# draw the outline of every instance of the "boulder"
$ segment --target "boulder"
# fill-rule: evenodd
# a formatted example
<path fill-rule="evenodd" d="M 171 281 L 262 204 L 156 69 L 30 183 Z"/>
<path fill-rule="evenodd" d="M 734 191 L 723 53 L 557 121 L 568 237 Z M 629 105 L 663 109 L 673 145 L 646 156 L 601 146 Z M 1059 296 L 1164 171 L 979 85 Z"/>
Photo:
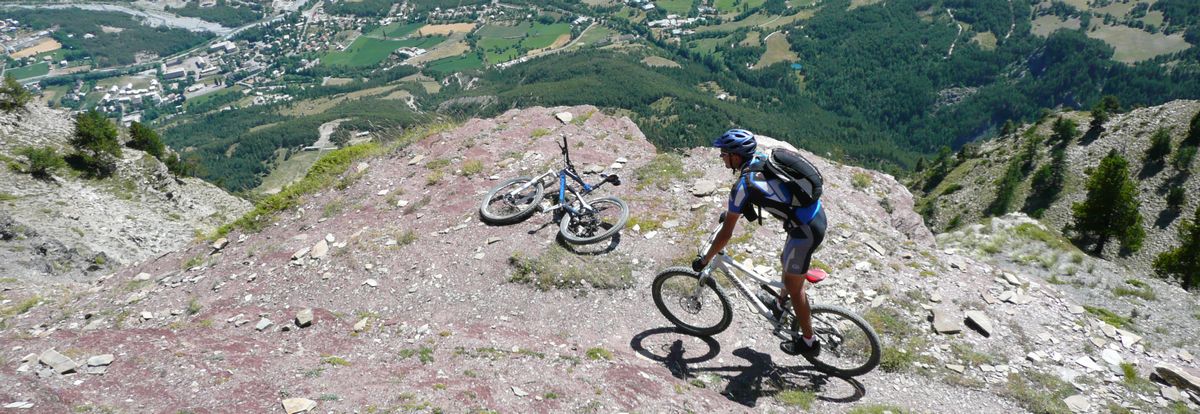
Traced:
<path fill-rule="evenodd" d="M 329 247 L 327 242 L 324 238 L 315 244 L 311 249 L 309 255 L 314 259 L 323 259 L 329 251 Z"/>
<path fill-rule="evenodd" d="M 78 366 L 74 361 L 52 349 L 48 349 L 39 356 L 39 362 L 49 367 L 56 372 L 60 374 L 64 374 L 74 372 Z"/>
<path fill-rule="evenodd" d="M 222 237 L 213 242 L 211 245 L 212 250 L 217 251 L 221 250 L 229 244 L 229 239 Z"/>
<path fill-rule="evenodd" d="M 1160 363 L 1154 366 L 1154 373 L 1165 382 L 1181 389 L 1200 394 L 1200 377 L 1177 366 L 1167 363 Z"/>
<path fill-rule="evenodd" d="M 274 323 L 267 318 L 263 318 L 256 324 L 255 328 L 256 330 L 261 331 L 265 330 L 273 324 Z"/>
<path fill-rule="evenodd" d="M 573 114 L 570 112 L 563 111 L 565 112 L 560 112 L 555 114 L 555 118 L 564 124 L 570 123 L 574 118 Z"/>
<path fill-rule="evenodd" d="M 709 180 L 697 180 L 693 185 L 690 191 L 693 195 L 699 197 L 703 197 L 708 196 L 712 194 L 716 191 L 716 184 Z"/>

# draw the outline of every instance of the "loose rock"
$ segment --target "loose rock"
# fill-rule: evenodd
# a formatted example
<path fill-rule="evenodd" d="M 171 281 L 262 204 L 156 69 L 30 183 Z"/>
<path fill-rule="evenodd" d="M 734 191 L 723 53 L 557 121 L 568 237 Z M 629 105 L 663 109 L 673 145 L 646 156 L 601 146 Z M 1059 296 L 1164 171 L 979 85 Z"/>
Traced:
<path fill-rule="evenodd" d="M 312 324 L 314 316 L 312 308 L 305 308 L 296 314 L 295 318 L 295 322 L 297 326 L 302 328 L 310 326 Z"/>
<path fill-rule="evenodd" d="M 59 374 L 64 374 L 74 372 L 78 366 L 75 362 L 63 355 L 52 349 L 48 349 L 41 354 L 38 361 L 49 367 Z"/>
<path fill-rule="evenodd" d="M 989 318 L 982 311 L 968 311 L 965 313 L 967 325 L 972 327 L 979 331 L 986 337 L 990 337 L 992 334 L 992 324 Z"/>
<path fill-rule="evenodd" d="M 290 398 L 282 401 L 283 408 L 287 414 L 295 414 L 311 410 L 317 407 L 317 403 L 315 401 L 305 398 Z"/>

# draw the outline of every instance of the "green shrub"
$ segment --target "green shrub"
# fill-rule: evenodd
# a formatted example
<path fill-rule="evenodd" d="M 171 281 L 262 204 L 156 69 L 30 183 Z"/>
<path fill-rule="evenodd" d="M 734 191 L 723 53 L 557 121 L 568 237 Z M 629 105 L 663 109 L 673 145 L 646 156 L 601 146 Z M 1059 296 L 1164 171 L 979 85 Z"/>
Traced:
<path fill-rule="evenodd" d="M 550 130 L 543 128 L 537 128 L 531 132 L 531 137 L 534 138 L 539 138 L 550 134 Z"/>
<path fill-rule="evenodd" d="M 593 360 L 611 360 L 613 356 L 611 352 L 603 348 L 597 347 L 587 349 L 586 354 L 587 358 Z"/>
<path fill-rule="evenodd" d="M 75 155 L 80 161 L 80 165 L 85 171 L 98 176 L 108 176 L 115 168 L 115 159 L 121 157 L 120 143 L 118 141 L 118 132 L 115 125 L 101 114 L 92 109 L 77 116 L 75 130 L 69 142 L 77 150 Z"/>
<path fill-rule="evenodd" d="M 40 178 L 48 178 L 57 170 L 66 166 L 64 159 L 58 154 L 56 149 L 49 146 L 39 148 L 25 147 L 18 150 L 17 154 L 26 157 L 28 166 L 25 172 Z"/>
<path fill-rule="evenodd" d="M 1085 310 L 1090 314 L 1111 325 L 1118 328 L 1126 328 L 1132 324 L 1132 319 L 1130 318 L 1122 317 L 1107 309 L 1099 307 L 1084 305 Z"/>
<path fill-rule="evenodd" d="M 872 180 L 869 174 L 861 172 L 855 172 L 852 177 L 852 185 L 855 189 L 862 190 L 868 187 L 872 184 Z"/>
<path fill-rule="evenodd" d="M 1166 128 L 1159 128 L 1151 137 L 1151 143 L 1146 152 L 1144 157 L 1144 161 L 1149 164 L 1160 164 L 1165 161 L 1166 156 L 1171 152 L 1170 135 Z"/>
<path fill-rule="evenodd" d="M 1186 197 L 1182 187 L 1174 187 L 1169 190 L 1166 200 L 1168 208 L 1176 212 L 1180 211 L 1180 210 L 1186 201 Z"/>
<path fill-rule="evenodd" d="M 483 163 L 479 160 L 467 160 L 463 162 L 461 170 L 463 176 L 470 177 L 479 173 L 483 171 Z"/>
<path fill-rule="evenodd" d="M 1016 400 L 1024 408 L 1034 413 L 1043 414 L 1071 414 L 1072 412 L 1065 404 L 1064 399 L 1076 393 L 1075 387 L 1059 378 L 1054 374 L 1039 372 L 1025 371 L 1020 374 L 1015 373 L 1009 374 L 1005 392 L 1010 397 Z"/>

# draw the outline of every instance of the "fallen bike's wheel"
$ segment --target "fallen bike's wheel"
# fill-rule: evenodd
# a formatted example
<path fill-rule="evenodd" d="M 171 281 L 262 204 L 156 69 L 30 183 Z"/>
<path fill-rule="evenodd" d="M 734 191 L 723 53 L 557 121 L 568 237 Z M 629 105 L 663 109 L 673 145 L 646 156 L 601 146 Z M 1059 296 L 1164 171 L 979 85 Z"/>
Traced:
<path fill-rule="evenodd" d="M 485 222 L 496 224 L 512 224 L 528 218 L 537 208 L 542 198 L 545 186 L 540 182 L 535 183 L 516 193 L 511 193 L 531 181 L 531 177 L 518 177 L 506 181 L 489 191 L 485 197 L 480 207 L 480 215 Z"/>
<path fill-rule="evenodd" d="M 726 294 L 711 278 L 702 284 L 698 274 L 685 267 L 671 267 L 657 275 L 652 284 L 652 296 L 656 306 L 667 319 L 685 333 L 698 336 L 710 336 L 724 331 L 729 325 L 732 319 L 732 309 Z"/>
<path fill-rule="evenodd" d="M 564 214 L 560 222 L 560 232 L 566 241 L 573 244 L 588 244 L 597 242 L 613 236 L 625 225 L 629 215 L 628 207 L 620 199 L 613 197 L 601 198 L 589 201 L 589 208 L 584 208 L 576 196 L 570 204 L 579 214 Z"/>
<path fill-rule="evenodd" d="M 812 305 L 811 310 L 812 326 L 816 337 L 821 343 L 821 351 L 817 358 L 804 357 L 819 370 L 831 375 L 841 377 L 859 376 L 871 371 L 879 364 L 881 356 L 881 347 L 879 338 L 868 323 L 856 314 L 842 307 L 827 305 Z M 793 320 L 792 329 L 800 332 L 799 321 Z"/>

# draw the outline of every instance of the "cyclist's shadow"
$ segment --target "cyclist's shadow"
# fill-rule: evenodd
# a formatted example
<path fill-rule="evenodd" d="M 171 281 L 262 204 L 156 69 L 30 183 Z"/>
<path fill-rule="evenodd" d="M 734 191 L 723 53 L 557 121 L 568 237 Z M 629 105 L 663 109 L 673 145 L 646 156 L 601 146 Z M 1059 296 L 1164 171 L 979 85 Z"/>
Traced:
<path fill-rule="evenodd" d="M 755 407 L 759 398 L 773 396 L 781 391 L 798 389 L 815 393 L 820 400 L 834 402 L 854 402 L 865 396 L 865 387 L 856 379 L 834 377 L 821 373 L 810 365 L 782 366 L 773 361 L 772 355 L 744 347 L 733 350 L 732 354 L 749 362 L 749 365 L 726 366 L 712 366 L 704 363 L 713 360 L 720 352 L 720 344 L 710 337 L 696 337 L 680 333 L 674 327 L 664 327 L 645 331 L 633 337 L 630 344 L 632 349 L 643 356 L 662 363 L 677 378 L 688 381 L 703 373 L 710 373 L 726 380 L 725 388 L 721 393 L 731 400 L 749 407 Z M 685 345 L 685 339 L 689 342 L 702 342 L 708 351 L 699 356 Z M 852 388 L 848 394 L 843 384 Z M 663 338 L 647 340 L 657 335 Z"/>

